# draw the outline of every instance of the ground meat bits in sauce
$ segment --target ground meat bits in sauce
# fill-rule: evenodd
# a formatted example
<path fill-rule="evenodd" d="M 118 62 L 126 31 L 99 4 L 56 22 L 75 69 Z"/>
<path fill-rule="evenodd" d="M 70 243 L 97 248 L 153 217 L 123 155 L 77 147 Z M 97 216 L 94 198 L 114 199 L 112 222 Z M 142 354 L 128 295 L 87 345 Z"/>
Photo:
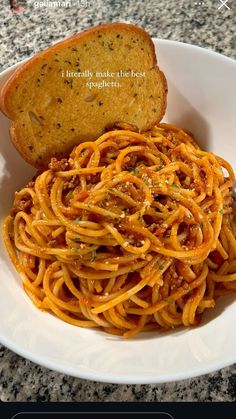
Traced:
<path fill-rule="evenodd" d="M 79 178 L 75 175 L 73 176 L 72 177 L 72 178 L 64 183 L 63 188 L 64 190 L 69 189 L 73 189 L 77 186 L 79 185 Z"/>
<path fill-rule="evenodd" d="M 68 160 L 66 158 L 59 160 L 57 160 L 57 158 L 52 157 L 54 158 L 51 158 L 51 161 L 48 166 L 50 170 L 55 171 L 62 171 L 67 169 L 69 164 Z"/>
<path fill-rule="evenodd" d="M 12 209 L 11 210 L 11 215 L 13 215 L 21 211 L 23 211 L 27 213 L 29 212 L 32 205 L 32 198 L 30 197 L 24 198 L 14 203 L 14 205 Z"/>

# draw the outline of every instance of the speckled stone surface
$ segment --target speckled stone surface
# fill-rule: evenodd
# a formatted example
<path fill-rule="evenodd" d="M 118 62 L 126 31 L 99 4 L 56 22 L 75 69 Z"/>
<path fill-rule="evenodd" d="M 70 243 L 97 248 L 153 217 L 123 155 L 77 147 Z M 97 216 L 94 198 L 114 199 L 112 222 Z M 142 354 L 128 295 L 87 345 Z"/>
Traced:
<path fill-rule="evenodd" d="M 176 40 L 190 43 L 211 49 L 230 57 L 236 58 L 236 41 L 235 34 L 236 4 L 235 0 L 228 1 L 229 10 L 223 5 L 219 11 L 220 1 L 168 0 L 128 0 L 124 1 L 108 0 L 71 0 L 71 7 L 65 8 L 51 8 L 47 7 L 35 8 L 33 0 L 21 1 L 25 6 L 25 11 L 21 13 L 11 13 L 8 0 L 1 0 L 0 15 L 0 69 L 4 69 L 57 41 L 92 25 L 103 22 L 118 21 L 128 21 L 142 26 L 152 35 L 160 38 Z M 201 377 L 168 384 L 150 385 L 117 385 L 96 383 L 74 378 L 60 374 L 38 366 L 22 358 L 5 348 L 0 346 L 0 400 L 5 401 L 236 401 L 236 365 L 223 369 L 218 372 Z"/>

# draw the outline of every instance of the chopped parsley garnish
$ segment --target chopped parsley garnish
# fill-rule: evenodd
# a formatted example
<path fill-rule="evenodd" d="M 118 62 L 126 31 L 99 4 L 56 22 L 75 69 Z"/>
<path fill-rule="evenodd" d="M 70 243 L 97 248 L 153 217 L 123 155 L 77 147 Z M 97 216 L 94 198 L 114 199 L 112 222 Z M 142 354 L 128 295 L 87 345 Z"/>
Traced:
<path fill-rule="evenodd" d="M 166 303 L 170 304 L 172 302 L 168 299 L 164 299 L 163 301 Z"/>
<path fill-rule="evenodd" d="M 161 272 L 164 268 L 164 265 L 160 262 L 158 260 L 157 265 L 157 266 Z"/>
<path fill-rule="evenodd" d="M 80 237 L 78 236 L 74 238 L 75 243 L 76 242 L 80 242 Z"/>
<path fill-rule="evenodd" d="M 78 217 L 74 219 L 73 222 L 74 223 L 78 223 L 80 221 L 81 217 Z"/>
<path fill-rule="evenodd" d="M 164 165 L 163 164 L 164 162 L 161 154 L 159 154 L 159 157 L 158 155 L 160 162 L 160 164 Z"/>
<path fill-rule="evenodd" d="M 66 196 L 67 199 L 70 199 L 72 197 L 73 193 L 72 189 L 71 191 L 68 192 Z"/>
<path fill-rule="evenodd" d="M 107 192 L 106 190 L 106 193 L 104 195 L 103 200 L 106 201 L 108 200 L 110 195 L 108 190 Z"/>
<path fill-rule="evenodd" d="M 173 187 L 177 189 L 181 188 L 176 184 L 174 183 L 173 182 L 172 187 Z"/>
<path fill-rule="evenodd" d="M 224 211 L 223 210 L 223 209 L 220 209 L 219 212 L 222 216 Z"/>
<path fill-rule="evenodd" d="M 95 260 L 97 256 L 96 251 L 96 249 L 93 249 L 92 252 L 91 261 L 94 261 Z"/>
<path fill-rule="evenodd" d="M 131 175 L 132 173 L 135 177 L 138 173 L 136 169 L 132 167 L 128 167 L 127 169 L 130 173 L 131 171 Z"/>

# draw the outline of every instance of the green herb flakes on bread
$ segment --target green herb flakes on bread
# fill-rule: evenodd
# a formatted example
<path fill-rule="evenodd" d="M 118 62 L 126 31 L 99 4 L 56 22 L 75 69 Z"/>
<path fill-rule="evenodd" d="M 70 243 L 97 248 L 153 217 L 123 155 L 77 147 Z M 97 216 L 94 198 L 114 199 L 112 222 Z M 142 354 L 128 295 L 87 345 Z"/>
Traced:
<path fill-rule="evenodd" d="M 0 105 L 2 111 L 12 122 L 10 132 L 13 143 L 24 159 L 37 168 L 46 167 L 52 157 L 62 158 L 68 155 L 74 146 L 84 141 L 95 140 L 109 127 L 122 123 L 126 124 L 140 131 L 146 131 L 161 120 L 165 112 L 166 107 L 167 85 L 165 77 L 158 67 L 153 43 L 149 35 L 142 29 L 133 25 L 121 23 L 112 23 L 98 26 L 61 41 L 36 55 L 18 68 L 1 90 Z M 96 72 L 100 72 L 100 77 L 96 77 Z"/>

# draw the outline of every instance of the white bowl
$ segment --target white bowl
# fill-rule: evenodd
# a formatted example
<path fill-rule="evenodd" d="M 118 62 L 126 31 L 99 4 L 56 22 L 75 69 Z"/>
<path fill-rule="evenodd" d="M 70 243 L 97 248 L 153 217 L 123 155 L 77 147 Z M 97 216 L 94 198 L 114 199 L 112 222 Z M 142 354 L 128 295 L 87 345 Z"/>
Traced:
<path fill-rule="evenodd" d="M 35 308 L 23 290 L 19 276 L 12 267 L 2 243 L 0 253 L 0 342 L 20 355 L 46 367 L 74 376 L 99 381 L 119 383 L 154 383 L 172 381 L 191 377 L 207 373 L 231 364 L 236 361 L 236 336 L 235 332 L 236 304 L 234 296 L 222 298 L 218 301 L 215 309 L 209 311 L 200 327 L 189 329 L 181 329 L 165 333 L 143 333 L 135 339 L 126 341 L 121 338 L 110 336 L 100 331 L 78 328 L 63 322 L 50 314 L 42 312 Z M 188 129 L 194 133 L 201 146 L 222 156 L 235 166 L 236 153 L 235 148 L 236 122 L 235 114 L 236 70 L 236 62 L 219 54 L 194 46 L 166 40 L 154 40 L 157 47 L 158 59 L 161 68 L 165 73 L 169 84 L 168 106 L 165 120 Z M 7 213 L 13 200 L 13 194 L 29 180 L 34 170 L 26 164 L 10 143 L 8 134 L 9 122 L 4 116 L 0 114 L 0 216 L 1 220 Z M 0 75 L 1 84 L 8 78 L 16 65 Z"/>

